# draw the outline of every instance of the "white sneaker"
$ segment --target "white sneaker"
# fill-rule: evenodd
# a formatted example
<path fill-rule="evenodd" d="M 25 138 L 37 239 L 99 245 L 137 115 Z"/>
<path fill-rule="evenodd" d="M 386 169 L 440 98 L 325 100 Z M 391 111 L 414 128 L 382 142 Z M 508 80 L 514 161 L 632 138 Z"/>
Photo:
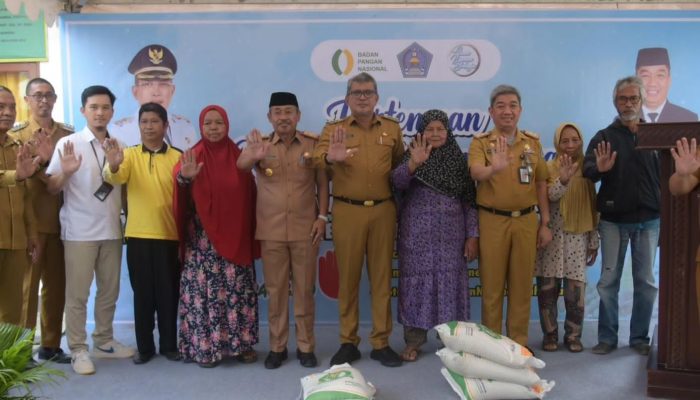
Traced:
<path fill-rule="evenodd" d="M 92 353 L 94 357 L 99 358 L 132 358 L 135 354 L 135 349 L 124 345 L 114 339 L 100 346 L 94 346 Z"/>
<path fill-rule="evenodd" d="M 71 354 L 71 364 L 73 369 L 77 374 L 86 375 L 90 375 L 95 373 L 95 367 L 92 361 L 91 361 L 89 353 L 85 350 L 80 350 Z"/>

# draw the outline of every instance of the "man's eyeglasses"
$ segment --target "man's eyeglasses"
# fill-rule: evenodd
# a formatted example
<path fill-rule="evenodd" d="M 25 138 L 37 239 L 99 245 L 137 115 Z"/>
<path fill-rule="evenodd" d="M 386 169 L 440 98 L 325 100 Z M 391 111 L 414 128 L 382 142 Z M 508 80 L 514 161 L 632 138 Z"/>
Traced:
<path fill-rule="evenodd" d="M 56 100 L 57 96 L 55 93 L 35 93 L 28 96 L 32 98 L 36 101 L 40 102 L 45 99 L 48 103 L 49 102 Z"/>
<path fill-rule="evenodd" d="M 617 96 L 616 100 L 618 104 L 623 105 L 628 103 L 626 102 L 629 102 L 633 105 L 637 105 L 641 100 L 641 96 L 629 96 L 631 97 L 625 96 Z"/>
<path fill-rule="evenodd" d="M 349 95 L 355 98 L 359 98 L 364 97 L 368 98 L 374 96 L 377 92 L 373 90 L 355 90 L 350 92 L 349 91 Z"/>

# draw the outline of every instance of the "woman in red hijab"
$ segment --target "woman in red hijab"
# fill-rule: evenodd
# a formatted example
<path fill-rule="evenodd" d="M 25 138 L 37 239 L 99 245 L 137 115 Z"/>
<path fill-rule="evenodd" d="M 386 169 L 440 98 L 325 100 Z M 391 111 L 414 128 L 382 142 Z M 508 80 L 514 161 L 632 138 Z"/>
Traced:
<path fill-rule="evenodd" d="M 254 362 L 258 358 L 252 347 L 258 342 L 258 311 L 257 286 L 253 262 L 259 255 L 259 245 L 254 239 L 254 225 L 256 189 L 252 173 L 238 170 L 235 165 L 241 151 L 228 136 L 229 122 L 225 109 L 211 104 L 201 111 L 199 123 L 202 138 L 192 149 L 185 151 L 174 171 L 176 186 L 174 208 L 179 235 L 183 268 L 180 284 L 180 307 L 179 350 L 185 361 L 196 362 L 202 367 L 215 367 L 222 359 L 234 357 L 243 362 Z"/>

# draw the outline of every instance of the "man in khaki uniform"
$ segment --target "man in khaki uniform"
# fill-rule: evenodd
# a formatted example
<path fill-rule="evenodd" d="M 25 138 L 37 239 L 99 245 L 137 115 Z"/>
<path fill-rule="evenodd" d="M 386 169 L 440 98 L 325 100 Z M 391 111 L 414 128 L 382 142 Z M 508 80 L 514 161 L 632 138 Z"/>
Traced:
<path fill-rule="evenodd" d="M 479 268 L 482 287 L 482 323 L 495 332 L 501 333 L 504 289 L 508 288 L 508 306 L 506 324 L 508 336 L 523 346 L 527 345 L 534 267 L 537 247 L 543 247 L 551 241 L 552 235 L 548 225 L 550 220 L 546 182 L 548 174 L 538 135 L 517 129 L 517 125 L 522 108 L 520 95 L 516 88 L 501 84 L 491 92 L 489 112 L 496 128 L 491 131 L 475 136 L 471 143 L 469 151 L 469 163 L 471 175 L 478 182 L 477 195 L 481 239 Z M 540 215 L 539 222 L 535 212 L 537 205 Z"/>
<path fill-rule="evenodd" d="M 290 274 L 294 299 L 294 316 L 296 325 L 297 350 L 296 355 L 302 366 L 310 368 L 316 367 L 314 328 L 315 313 L 314 290 L 316 278 L 316 262 L 319 245 L 325 231 L 328 207 L 328 181 L 325 169 L 312 167 L 312 156 L 318 137 L 312 133 L 297 131 L 297 125 L 301 116 L 296 95 L 285 92 L 276 92 L 271 95 L 268 118 L 274 130 L 269 137 L 263 138 L 256 129 L 247 136 L 247 143 L 236 165 L 245 171 L 255 168 L 257 180 L 256 237 L 261 244 L 264 278 L 269 300 L 270 351 L 265 361 L 265 368 L 270 369 L 278 368 L 287 357 L 287 344 L 289 328 L 288 309 Z"/>
<path fill-rule="evenodd" d="M 373 328 L 369 340 L 373 348 L 370 357 L 381 362 L 384 366 L 394 367 L 402 365 L 401 357 L 389 346 L 388 341 L 392 327 L 391 304 L 391 267 L 395 236 L 396 210 L 391 194 L 389 178 L 391 170 L 401 161 L 404 151 L 401 129 L 395 119 L 374 114 L 378 98 L 376 81 L 368 73 L 360 73 L 348 81 L 345 100 L 351 111 L 350 117 L 326 124 L 314 154 L 315 165 L 325 166 L 332 171 L 333 187 L 333 237 L 339 270 L 339 286 L 338 301 L 340 317 L 340 333 L 341 347 L 331 359 L 331 365 L 353 362 L 362 356 L 357 347 L 361 339 L 357 336 L 359 318 L 358 301 L 359 287 L 363 263 L 366 258 L 370 287 Z"/>
<path fill-rule="evenodd" d="M 32 161 L 29 149 L 13 136 L 8 134 L 15 121 L 16 115 L 16 103 L 12 92 L 4 86 L 0 86 L 0 322 L 19 325 L 21 321 L 22 305 L 22 283 L 25 271 L 29 266 L 30 258 L 28 254 L 35 255 L 36 245 L 36 223 L 31 205 L 31 198 L 25 180 L 35 172 L 35 165 Z"/>
<path fill-rule="evenodd" d="M 70 363 L 70 357 L 66 355 L 60 347 L 65 296 L 65 270 L 63 244 L 60 238 L 59 212 L 60 208 L 60 195 L 51 195 L 46 188 L 47 178 L 42 169 L 27 181 L 32 195 L 33 207 L 37 222 L 39 259 L 25 271 L 23 290 L 23 307 L 21 325 L 32 330 L 36 326 L 39 280 L 42 284 L 41 299 L 41 347 L 38 353 L 39 359 L 63 363 Z M 41 78 L 34 78 L 27 83 L 25 100 L 31 112 L 31 118 L 14 129 L 13 134 L 23 142 L 28 143 L 34 140 L 36 135 L 41 134 L 47 135 L 52 149 L 59 139 L 74 132 L 73 126 L 55 122 L 51 115 L 57 98 L 54 88 L 50 82 Z"/>

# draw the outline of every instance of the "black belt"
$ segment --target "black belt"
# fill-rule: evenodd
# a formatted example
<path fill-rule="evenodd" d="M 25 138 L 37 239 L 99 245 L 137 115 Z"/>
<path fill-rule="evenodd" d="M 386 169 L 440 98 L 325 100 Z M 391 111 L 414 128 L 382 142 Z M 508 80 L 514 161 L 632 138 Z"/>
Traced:
<path fill-rule="evenodd" d="M 535 210 L 535 205 L 520 210 L 514 211 L 508 211 L 496 209 L 489 207 L 478 205 L 479 208 L 494 214 L 503 216 L 512 217 L 517 217 L 529 214 L 530 213 Z"/>
<path fill-rule="evenodd" d="M 390 198 L 383 199 L 377 200 L 355 200 L 347 198 L 340 196 L 333 196 L 334 199 L 350 204 L 355 205 L 368 207 L 372 207 L 377 205 L 383 202 L 392 199 Z"/>

